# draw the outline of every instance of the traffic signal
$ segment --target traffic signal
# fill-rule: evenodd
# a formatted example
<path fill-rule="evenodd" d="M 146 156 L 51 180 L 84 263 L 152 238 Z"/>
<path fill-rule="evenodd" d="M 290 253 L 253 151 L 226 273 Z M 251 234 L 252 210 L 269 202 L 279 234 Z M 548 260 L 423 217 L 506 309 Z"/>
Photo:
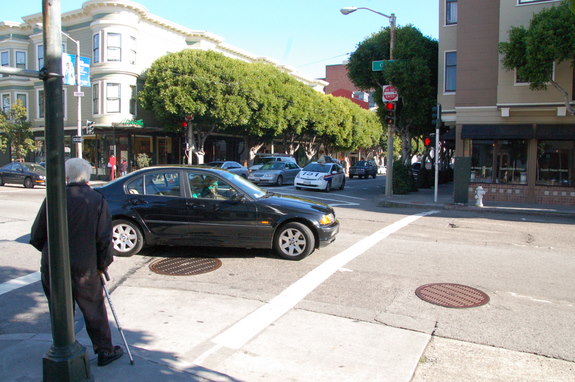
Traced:
<path fill-rule="evenodd" d="M 435 134 L 433 133 L 428 136 L 424 137 L 423 141 L 425 148 L 430 148 L 434 146 L 435 138 Z"/>
<path fill-rule="evenodd" d="M 385 105 L 385 122 L 386 124 L 391 126 L 395 125 L 396 111 L 396 104 L 393 102 L 387 102 Z"/>
<path fill-rule="evenodd" d="M 438 105 L 432 107 L 432 114 L 431 112 L 432 120 L 432 125 L 437 128 L 438 128 L 441 123 L 441 117 L 442 109 L 440 104 L 436 104 Z"/>
<path fill-rule="evenodd" d="M 94 133 L 94 121 L 87 120 L 86 123 L 86 135 L 93 135 Z"/>

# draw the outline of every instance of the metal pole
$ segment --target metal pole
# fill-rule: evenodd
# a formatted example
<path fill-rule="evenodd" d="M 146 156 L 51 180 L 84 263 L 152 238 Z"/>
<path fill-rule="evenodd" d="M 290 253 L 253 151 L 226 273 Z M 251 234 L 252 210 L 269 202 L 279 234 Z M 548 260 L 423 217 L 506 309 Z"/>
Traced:
<path fill-rule="evenodd" d="M 394 137 L 393 134 L 395 126 L 395 121 L 392 126 L 388 126 L 387 153 L 386 181 L 386 190 L 385 195 L 389 197 L 393 196 L 393 141 Z M 396 18 L 394 13 L 392 13 L 389 18 L 390 24 L 390 60 L 394 59 L 393 58 L 393 54 L 395 42 L 395 30 Z"/>
<path fill-rule="evenodd" d="M 434 155 L 435 163 L 435 170 L 434 189 L 434 202 L 437 203 L 438 199 L 438 175 L 439 153 L 439 126 L 436 126 L 435 145 L 435 151 Z M 438 114 L 438 119 L 441 118 Z"/>
<path fill-rule="evenodd" d="M 77 89 L 77 135 L 82 138 L 82 131 L 81 102 L 82 98 L 81 94 L 80 73 L 80 40 L 73 40 L 76 44 L 77 48 L 76 61 L 76 67 L 77 73 L 76 75 Z M 78 158 L 82 158 L 83 141 L 77 142 L 77 154 Z"/>
<path fill-rule="evenodd" d="M 86 381 L 92 379 L 89 367 L 86 349 L 75 340 L 73 321 L 73 308 L 69 252 L 64 164 L 64 125 L 61 35 L 61 13 L 60 0 L 42 0 L 43 11 L 45 66 L 41 71 L 41 77 L 44 81 L 45 101 L 45 121 L 47 189 L 46 196 L 48 235 L 48 244 L 50 260 L 50 312 L 53 341 L 52 347 L 43 358 L 43 378 L 44 382 L 59 381 Z"/>

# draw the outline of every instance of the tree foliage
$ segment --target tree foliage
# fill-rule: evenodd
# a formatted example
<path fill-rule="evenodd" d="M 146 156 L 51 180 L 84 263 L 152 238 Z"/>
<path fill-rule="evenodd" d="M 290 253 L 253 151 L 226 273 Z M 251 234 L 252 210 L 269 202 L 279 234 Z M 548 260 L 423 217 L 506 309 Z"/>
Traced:
<path fill-rule="evenodd" d="M 4 137 L 0 138 L 0 150 L 4 153 L 10 146 L 12 156 L 20 160 L 24 160 L 27 154 L 35 149 L 34 141 L 30 130 L 31 124 L 27 119 L 27 111 L 20 101 L 15 104 L 13 104 L 7 114 L 0 112 L 0 130 L 4 132 Z"/>
<path fill-rule="evenodd" d="M 309 160 L 323 147 L 327 150 L 354 150 L 360 147 L 376 146 L 380 141 L 382 129 L 374 113 L 361 108 L 349 100 L 321 94 L 274 66 L 262 63 L 248 63 L 210 51 L 190 50 L 167 55 L 157 60 L 144 76 L 145 82 L 139 98 L 142 107 L 153 112 L 158 120 L 164 121 L 166 127 L 176 131 L 184 131 L 181 124 L 185 116 L 194 116 L 193 123 L 188 124 L 188 137 L 193 129 L 195 155 L 203 155 L 203 143 L 208 135 L 214 132 L 223 132 L 244 137 L 251 159 L 262 145 L 279 139 L 283 140 L 285 150 L 293 154 L 299 147 L 303 147 Z"/>
<path fill-rule="evenodd" d="M 565 98 L 566 104 L 571 111 L 567 92 L 553 79 L 553 63 L 560 63 L 566 61 L 572 62 L 575 55 L 575 16 L 569 9 L 569 3 L 564 2 L 558 5 L 546 8 L 532 17 L 528 28 L 521 26 L 512 27 L 509 31 L 509 41 L 499 43 L 499 51 L 503 54 L 502 63 L 507 70 L 517 70 L 517 76 L 529 82 L 531 90 L 545 90 L 550 83 L 561 92 Z"/>
<path fill-rule="evenodd" d="M 385 65 L 383 71 L 372 71 L 372 62 L 379 60 L 390 60 L 390 28 L 385 28 L 361 42 L 351 56 L 348 65 L 349 76 L 355 85 L 364 90 L 375 89 L 375 98 L 379 108 L 379 114 L 382 122 L 384 111 L 382 97 L 382 86 L 392 84 L 397 88 L 400 98 L 397 103 L 396 124 L 402 143 L 404 160 L 408 160 L 411 156 L 411 137 L 425 135 L 433 129 L 431 122 L 430 107 L 436 103 L 437 85 L 437 65 L 438 45 L 437 41 L 424 35 L 415 27 L 410 25 L 397 28 L 393 53 L 394 61 Z"/>

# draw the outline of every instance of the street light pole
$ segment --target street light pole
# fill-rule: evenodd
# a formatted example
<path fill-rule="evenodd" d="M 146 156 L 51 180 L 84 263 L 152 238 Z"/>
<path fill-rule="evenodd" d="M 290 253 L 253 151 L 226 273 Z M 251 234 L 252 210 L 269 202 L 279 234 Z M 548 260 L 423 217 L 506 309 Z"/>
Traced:
<path fill-rule="evenodd" d="M 75 95 L 77 98 L 77 136 L 82 137 L 82 129 L 81 106 L 81 97 L 80 70 L 80 41 L 74 39 L 64 31 L 60 32 L 70 40 L 76 44 L 76 79 L 77 89 Z M 82 152 L 83 142 L 81 141 L 77 143 L 77 157 L 82 159 Z"/>
<path fill-rule="evenodd" d="M 385 195 L 389 197 L 393 196 L 393 146 L 395 123 L 395 119 L 393 125 L 388 126 L 387 153 L 386 168 L 386 190 Z M 346 7 L 339 10 L 343 15 L 347 15 L 361 9 L 367 10 L 389 19 L 390 27 L 390 50 L 389 59 L 392 60 L 394 59 L 393 53 L 394 49 L 395 41 L 396 17 L 394 13 L 387 15 L 366 7 Z"/>

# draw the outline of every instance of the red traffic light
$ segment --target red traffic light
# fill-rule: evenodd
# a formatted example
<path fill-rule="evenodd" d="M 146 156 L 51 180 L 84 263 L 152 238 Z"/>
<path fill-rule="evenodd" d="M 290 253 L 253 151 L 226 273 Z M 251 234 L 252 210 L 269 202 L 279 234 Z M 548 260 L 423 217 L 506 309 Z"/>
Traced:
<path fill-rule="evenodd" d="M 395 103 L 391 102 L 389 102 L 385 104 L 385 108 L 387 111 L 391 111 L 395 110 Z"/>
<path fill-rule="evenodd" d="M 432 139 L 429 137 L 425 137 L 423 141 L 425 147 L 427 148 L 431 146 L 432 144 Z"/>

